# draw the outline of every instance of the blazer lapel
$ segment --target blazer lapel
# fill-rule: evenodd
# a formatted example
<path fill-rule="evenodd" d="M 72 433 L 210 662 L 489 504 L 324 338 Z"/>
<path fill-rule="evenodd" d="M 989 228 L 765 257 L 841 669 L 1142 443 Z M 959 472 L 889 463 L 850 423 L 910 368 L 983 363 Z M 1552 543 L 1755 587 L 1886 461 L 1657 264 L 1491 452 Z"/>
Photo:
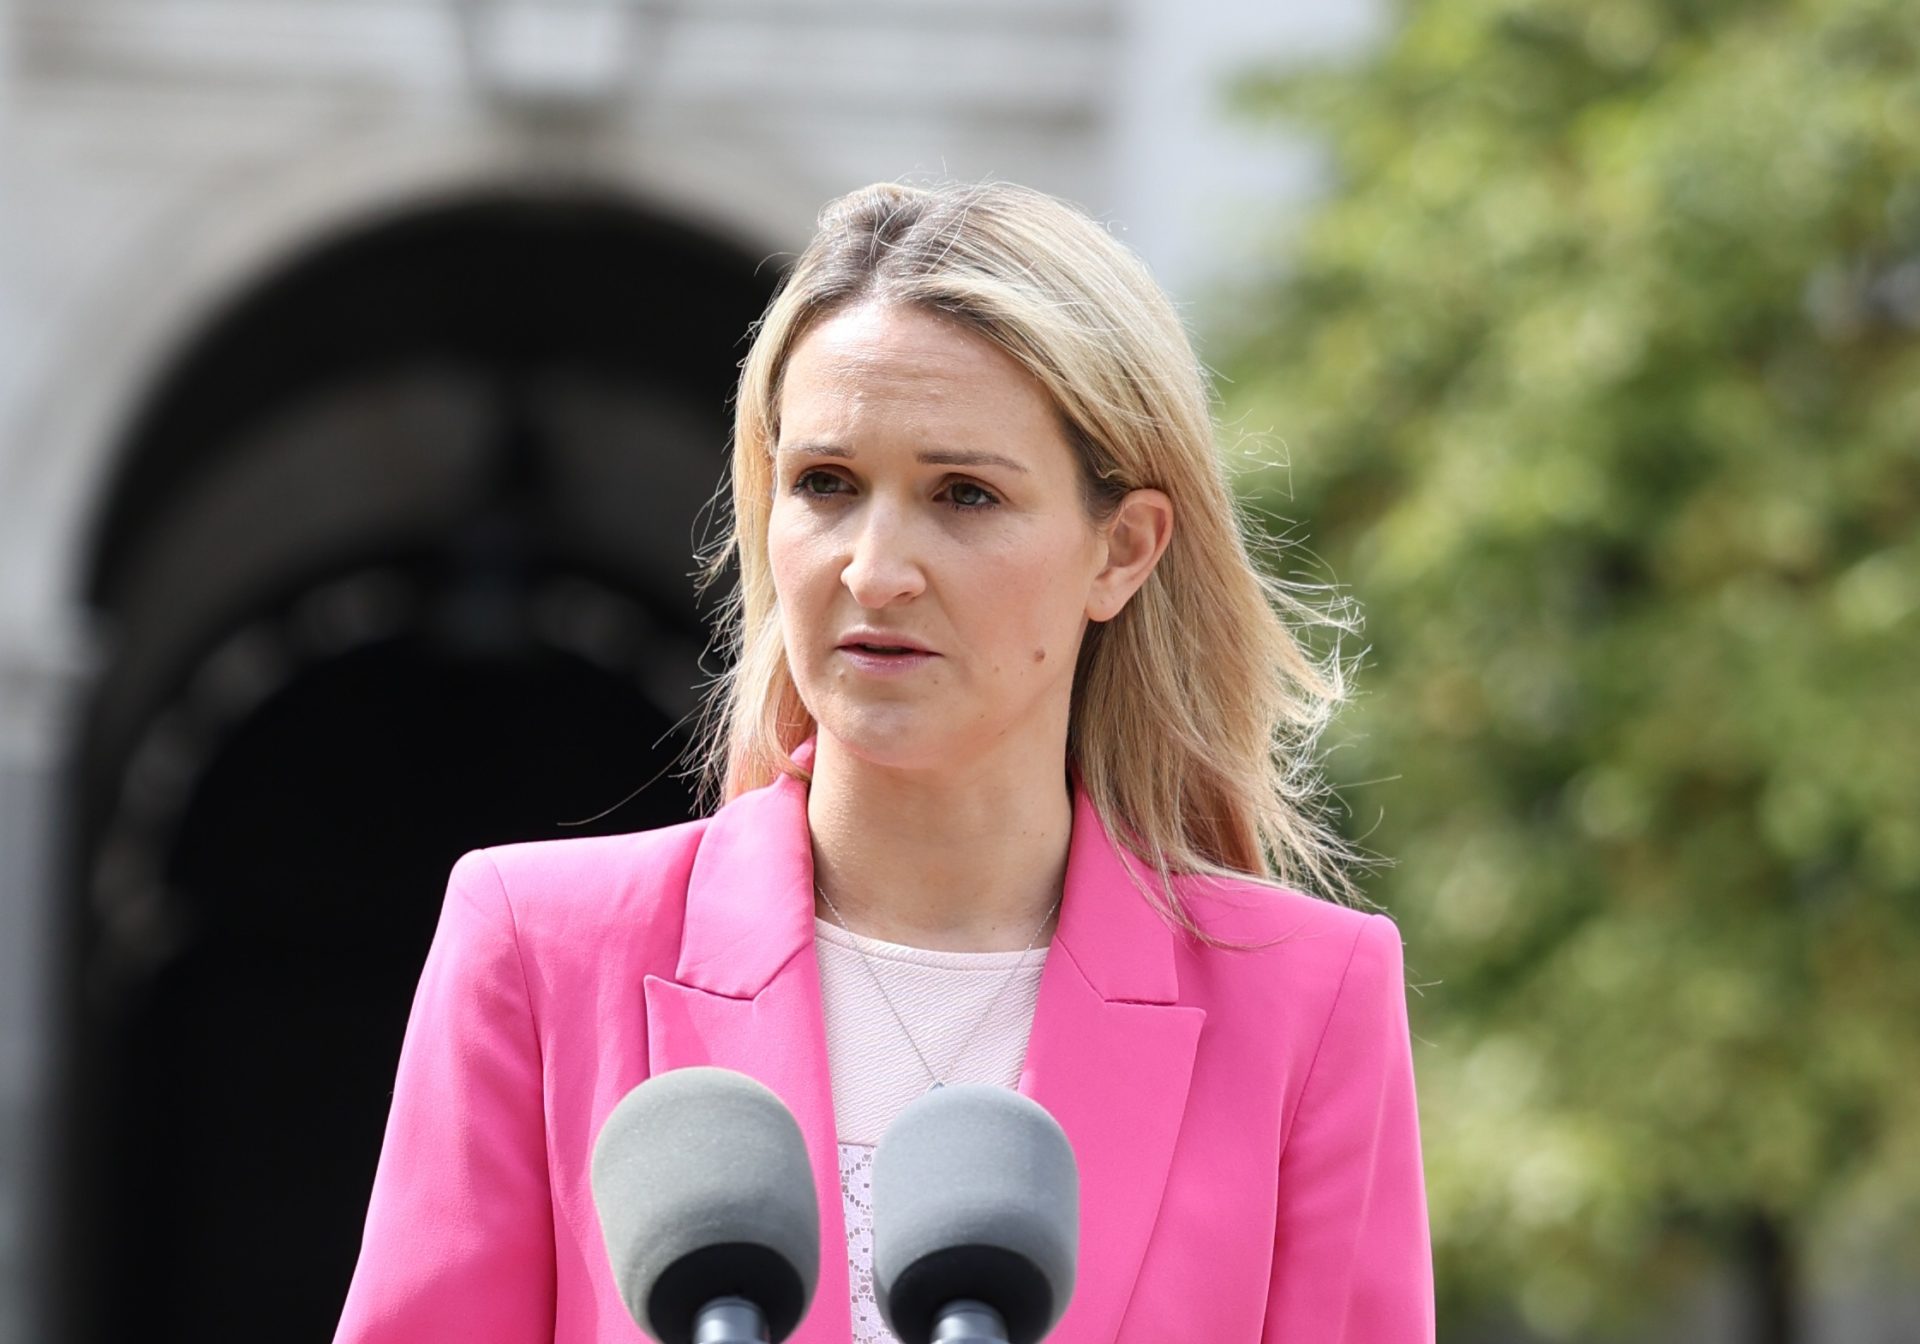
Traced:
<path fill-rule="evenodd" d="M 1173 932 L 1141 896 L 1127 873 L 1151 871 L 1112 845 L 1075 772 L 1073 827 L 1058 927 L 1042 978 L 1020 1089 L 1059 1120 L 1077 1155 L 1081 1193 L 1079 1265 L 1075 1293 L 1052 1344 L 1105 1344 L 1116 1337 L 1155 1222 L 1179 1132 L 1204 1010 L 1179 1004 Z M 848 1271 L 834 1113 L 813 928 L 813 871 L 804 782 L 784 775 L 766 788 L 744 794 L 713 814 L 689 875 L 684 932 L 674 980 L 649 975 L 645 982 L 651 1074 L 700 1064 L 731 1068 L 763 1082 L 791 1108 L 806 1139 L 821 1210 L 822 1253 L 819 1280 L 810 1313 L 792 1338 L 799 1344 L 843 1344 L 851 1335 Z M 812 740 L 793 753 L 801 766 L 812 764 Z"/>
<path fill-rule="evenodd" d="M 682 943 L 674 980 L 649 975 L 644 983 L 651 1074 L 702 1064 L 729 1068 L 753 1077 L 773 1090 L 793 1112 L 805 1138 L 821 1212 L 821 1263 L 811 1311 L 791 1338 L 799 1344 L 844 1344 L 851 1334 L 848 1268 L 835 1121 L 813 930 L 812 863 L 804 783 L 784 775 L 767 788 L 745 794 L 713 814 L 689 876 Z"/>
<path fill-rule="evenodd" d="M 1045 965 L 1020 1088 L 1057 1118 L 1076 1152 L 1081 1190 L 1079 1269 L 1071 1305 L 1050 1340 L 1062 1344 L 1105 1344 L 1117 1335 L 1155 1223 L 1182 1120 L 1204 1009 L 1178 1004 L 1174 931 L 1149 905 L 1127 876 L 1129 867 L 1151 879 L 1151 870 L 1112 846 L 1076 773 L 1074 818 L 1059 926 Z"/>

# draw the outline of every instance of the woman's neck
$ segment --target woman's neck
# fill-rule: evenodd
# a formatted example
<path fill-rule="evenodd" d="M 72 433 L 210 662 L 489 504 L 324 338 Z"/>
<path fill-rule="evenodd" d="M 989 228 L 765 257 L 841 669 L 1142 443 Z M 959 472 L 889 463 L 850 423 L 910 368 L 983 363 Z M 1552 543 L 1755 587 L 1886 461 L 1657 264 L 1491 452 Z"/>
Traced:
<path fill-rule="evenodd" d="M 1058 914 L 1040 926 L 1061 895 L 1073 819 L 1072 801 L 1060 757 L 977 761 L 949 771 L 923 772 L 877 767 L 843 750 L 823 732 L 817 738 L 807 805 L 816 882 L 853 932 L 905 945 L 952 951 L 1016 950 L 1048 940 Z M 834 919 L 834 910 L 815 898 L 820 917 Z"/>

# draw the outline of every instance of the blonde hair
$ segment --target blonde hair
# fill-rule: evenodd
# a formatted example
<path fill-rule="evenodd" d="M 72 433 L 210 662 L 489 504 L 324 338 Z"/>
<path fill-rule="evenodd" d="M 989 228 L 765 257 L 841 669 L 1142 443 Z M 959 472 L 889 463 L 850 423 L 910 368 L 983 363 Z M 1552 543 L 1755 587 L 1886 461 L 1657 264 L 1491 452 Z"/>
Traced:
<path fill-rule="evenodd" d="M 1262 572 L 1251 560 L 1256 531 L 1240 513 L 1217 449 L 1207 379 L 1174 308 L 1136 256 L 1075 208 L 1040 192 L 1003 183 L 917 187 L 881 182 L 828 203 L 813 237 L 756 325 L 737 389 L 731 468 L 732 524 L 702 558 L 702 592 L 736 559 L 739 580 L 721 608 L 718 635 L 733 658 L 710 691 L 694 747 L 706 803 L 719 804 L 786 774 L 810 777 L 789 755 L 816 728 L 787 667 L 767 548 L 782 377 L 797 343 L 823 316 L 860 301 L 913 305 L 957 321 L 1017 359 L 1050 394 L 1079 463 L 1088 519 L 1104 523 L 1131 489 L 1153 486 L 1171 497 L 1176 524 L 1152 574 L 1111 621 L 1089 625 L 1075 672 L 1067 750 L 1109 837 L 1153 866 L 1161 889 L 1143 892 L 1171 921 L 1211 943 L 1173 888 L 1173 873 L 1270 880 L 1325 896 L 1352 898 L 1348 850 L 1325 823 L 1313 743 L 1345 691 L 1338 648 L 1316 660 L 1294 634 L 1294 625 L 1349 626 L 1344 607 L 1310 604 L 1302 587 Z"/>

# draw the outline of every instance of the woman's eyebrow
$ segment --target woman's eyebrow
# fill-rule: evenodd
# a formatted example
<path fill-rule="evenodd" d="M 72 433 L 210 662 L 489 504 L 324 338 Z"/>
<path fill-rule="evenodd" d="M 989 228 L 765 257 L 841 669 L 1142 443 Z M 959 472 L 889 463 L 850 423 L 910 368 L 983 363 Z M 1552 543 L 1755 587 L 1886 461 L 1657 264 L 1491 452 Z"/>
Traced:
<path fill-rule="evenodd" d="M 938 449 L 919 452 L 915 459 L 923 464 L 961 466 L 996 466 L 1026 474 L 1029 468 L 1012 458 L 1000 454 L 973 450 Z M 793 444 L 781 444 L 776 451 L 780 455 L 812 455 L 833 457 L 850 460 L 857 456 L 852 450 L 839 444 L 824 442 L 800 442 Z"/>
<path fill-rule="evenodd" d="M 917 459 L 920 463 L 959 466 L 997 466 L 1025 474 L 1029 471 L 1025 465 L 1009 457 L 996 453 L 968 450 L 935 450 L 917 454 Z"/>

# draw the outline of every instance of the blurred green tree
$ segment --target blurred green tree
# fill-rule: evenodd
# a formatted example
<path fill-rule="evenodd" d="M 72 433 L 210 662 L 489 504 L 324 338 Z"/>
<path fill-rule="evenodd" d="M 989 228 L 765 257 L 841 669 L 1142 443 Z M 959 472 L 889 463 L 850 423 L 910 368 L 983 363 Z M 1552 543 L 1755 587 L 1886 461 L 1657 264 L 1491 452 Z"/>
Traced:
<path fill-rule="evenodd" d="M 1811 1252 L 1915 1255 L 1920 1185 L 1920 4 L 1902 0 L 1429 0 L 1404 7 L 1388 40 L 1357 65 L 1245 80 L 1242 106 L 1324 137 L 1331 189 L 1299 227 L 1276 232 L 1265 278 L 1239 285 L 1207 341 L 1253 497 L 1278 526 L 1301 519 L 1331 574 L 1364 605 L 1370 653 L 1331 761 L 1357 836 L 1391 861 L 1369 884 L 1407 933 L 1443 1318 L 1509 1311 L 1552 1338 L 1622 1329 L 1708 1265 L 1733 1268 L 1754 1308 L 1754 1341 L 1793 1340 Z"/>

